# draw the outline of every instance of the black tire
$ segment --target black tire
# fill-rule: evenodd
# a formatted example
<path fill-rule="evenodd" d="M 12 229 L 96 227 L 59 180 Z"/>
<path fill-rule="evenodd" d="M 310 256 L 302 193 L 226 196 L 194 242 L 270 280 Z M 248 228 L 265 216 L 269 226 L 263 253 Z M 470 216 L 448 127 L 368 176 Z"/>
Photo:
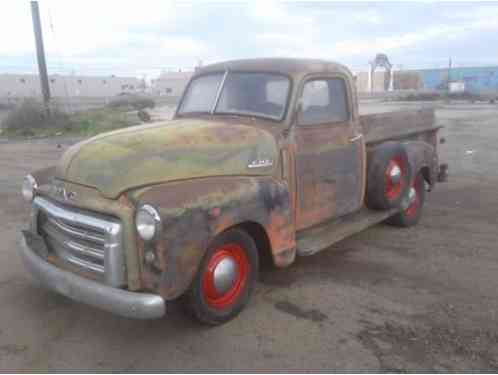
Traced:
<path fill-rule="evenodd" d="M 236 317 L 248 303 L 254 289 L 258 275 L 258 251 L 254 241 L 245 231 L 238 229 L 231 229 L 221 234 L 212 241 L 204 257 L 194 280 L 188 291 L 184 296 L 183 303 L 188 313 L 202 323 L 212 325 L 222 324 Z M 213 262 L 219 262 L 220 252 L 232 251 L 239 246 L 233 259 L 237 259 L 237 275 L 233 286 L 237 291 L 232 298 L 230 291 L 220 297 L 213 297 L 209 295 L 215 284 L 205 280 L 214 280 L 214 270 L 217 266 L 212 266 Z M 245 282 L 238 289 L 237 286 L 242 274 L 245 274 Z M 226 296 L 230 297 L 226 303 L 221 303 Z M 244 268 L 247 263 L 248 269 Z M 241 248 L 244 255 L 241 255 Z"/>
<path fill-rule="evenodd" d="M 386 210 L 399 207 L 401 202 L 407 191 L 411 175 L 410 168 L 406 151 L 404 147 L 397 143 L 390 143 L 379 146 L 377 149 L 373 150 L 368 167 L 367 178 L 367 182 L 366 203 L 369 208 L 377 210 Z M 401 171 L 401 176 L 398 184 L 392 184 L 387 176 L 389 172 L 394 166 L 398 166 Z"/>
<path fill-rule="evenodd" d="M 420 172 L 413 181 L 411 187 L 414 188 L 417 195 L 416 201 L 406 209 L 402 209 L 399 213 L 387 219 L 387 223 L 394 226 L 401 227 L 410 227 L 416 225 L 419 221 L 421 217 L 425 200 L 425 196 L 426 192 L 425 187 L 424 178 L 421 172 Z"/>

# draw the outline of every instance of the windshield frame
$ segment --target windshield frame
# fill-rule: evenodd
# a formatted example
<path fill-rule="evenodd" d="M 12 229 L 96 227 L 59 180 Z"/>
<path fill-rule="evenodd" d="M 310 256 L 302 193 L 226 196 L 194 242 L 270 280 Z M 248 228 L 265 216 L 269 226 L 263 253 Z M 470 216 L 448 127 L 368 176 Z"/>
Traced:
<path fill-rule="evenodd" d="M 276 71 L 266 70 L 232 70 L 226 69 L 224 70 L 220 70 L 207 72 L 196 75 L 190 80 L 182 95 L 175 114 L 175 117 L 185 117 L 193 115 L 211 115 L 234 116 L 239 116 L 259 118 L 276 122 L 280 122 L 284 121 L 287 115 L 293 90 L 293 82 L 292 77 L 288 74 Z M 287 94 L 281 116 L 277 117 L 268 115 L 262 113 L 226 112 L 216 110 L 225 84 L 226 79 L 231 73 L 244 74 L 270 74 L 286 78 L 289 84 Z M 211 110 L 201 111 L 197 111 L 181 112 L 181 110 L 185 97 L 193 82 L 198 78 L 209 75 L 218 75 L 222 74 L 222 79 L 217 90 L 215 101 Z"/>

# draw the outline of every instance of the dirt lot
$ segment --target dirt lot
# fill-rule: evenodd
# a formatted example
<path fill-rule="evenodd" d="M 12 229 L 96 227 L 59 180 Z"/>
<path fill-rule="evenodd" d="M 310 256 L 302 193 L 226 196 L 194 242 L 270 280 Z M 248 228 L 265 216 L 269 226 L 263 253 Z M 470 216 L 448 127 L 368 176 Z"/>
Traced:
<path fill-rule="evenodd" d="M 167 319 L 156 321 L 134 321 L 110 315 L 38 288 L 24 271 L 16 251 L 18 231 L 28 212 L 18 192 L 23 175 L 32 169 L 48 165 L 58 157 L 70 141 L 0 142 L 0 239 L 0 370 L 89 369 L 137 370 L 142 369 L 212 370 L 233 369 L 260 370 L 347 370 L 399 371 L 422 370 L 448 371 L 457 370 L 498 370 L 498 236 L 497 232 L 498 196 L 498 106 L 487 104 L 438 104 L 437 121 L 444 125 L 447 143 L 441 147 L 442 159 L 450 163 L 450 182 L 440 185 L 429 196 L 423 219 L 416 228 L 402 230 L 383 225 L 378 225 L 312 257 L 300 259 L 289 269 L 263 273 L 251 304 L 236 320 L 217 328 L 201 327 L 183 316 L 178 306 L 172 306 Z M 383 104 L 387 110 L 401 104 Z"/>

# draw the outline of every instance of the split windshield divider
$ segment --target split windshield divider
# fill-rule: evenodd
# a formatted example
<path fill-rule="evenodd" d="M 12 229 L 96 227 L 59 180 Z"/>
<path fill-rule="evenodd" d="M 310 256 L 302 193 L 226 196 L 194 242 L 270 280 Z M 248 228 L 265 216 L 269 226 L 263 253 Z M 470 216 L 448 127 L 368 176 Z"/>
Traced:
<path fill-rule="evenodd" d="M 212 116 L 215 112 L 217 106 L 220 99 L 223 87 L 228 74 L 228 70 L 229 69 L 225 70 L 222 80 L 218 88 L 213 106 L 210 113 L 211 113 Z"/>

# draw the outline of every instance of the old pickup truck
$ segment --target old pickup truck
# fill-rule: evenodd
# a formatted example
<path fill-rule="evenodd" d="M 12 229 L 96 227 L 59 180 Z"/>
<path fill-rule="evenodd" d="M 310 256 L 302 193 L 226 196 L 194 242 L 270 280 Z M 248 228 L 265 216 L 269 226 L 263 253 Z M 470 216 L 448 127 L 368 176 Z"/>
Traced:
<path fill-rule="evenodd" d="M 382 221 L 401 227 L 414 226 L 420 219 L 426 194 L 447 172 L 438 163 L 438 142 L 433 109 L 426 109 L 360 116 L 353 76 L 347 68 L 337 63 L 318 60 L 284 59 L 252 59 L 213 64 L 197 71 L 188 84 L 172 120 L 128 128 L 97 136 L 69 147 L 56 165 L 30 174 L 24 179 L 22 195 L 32 205 L 29 227 L 22 232 L 20 251 L 26 267 L 39 284 L 73 299 L 127 317 L 146 319 L 164 316 L 169 301 L 180 300 L 190 314 L 205 324 L 219 324 L 232 319 L 246 306 L 255 286 L 261 260 L 269 260 L 276 267 L 288 267 L 299 256 L 310 256 L 357 232 Z"/>

